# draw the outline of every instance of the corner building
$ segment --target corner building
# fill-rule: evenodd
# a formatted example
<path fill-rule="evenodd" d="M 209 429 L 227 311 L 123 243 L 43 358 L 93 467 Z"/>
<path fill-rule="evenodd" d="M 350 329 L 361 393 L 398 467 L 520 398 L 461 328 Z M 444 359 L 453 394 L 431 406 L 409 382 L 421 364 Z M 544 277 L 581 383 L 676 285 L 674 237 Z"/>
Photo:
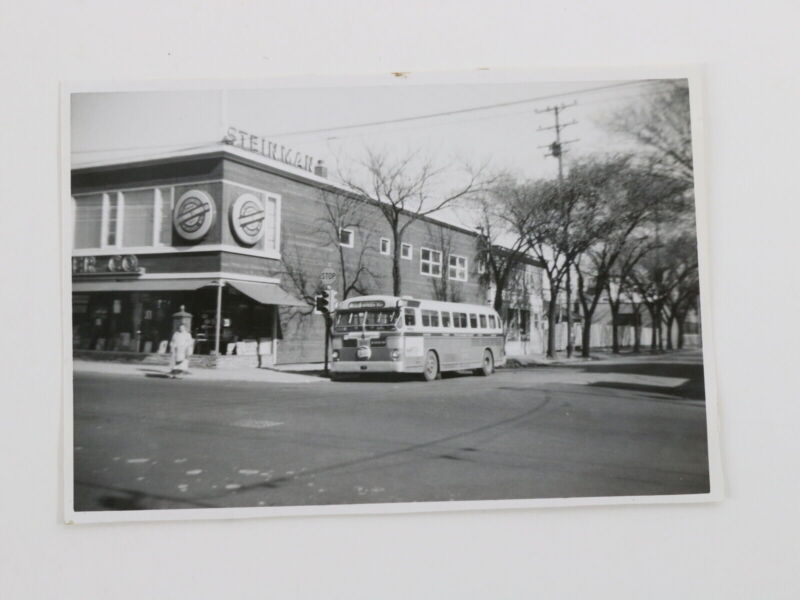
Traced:
<path fill-rule="evenodd" d="M 309 302 L 317 288 L 321 271 L 328 266 L 337 272 L 336 288 L 341 299 L 344 284 L 357 280 L 350 296 L 366 293 L 392 293 L 392 233 L 377 204 L 364 198 L 357 201 L 328 179 L 321 163 L 309 171 L 226 143 L 195 150 L 143 160 L 111 162 L 72 169 L 72 331 L 74 356 L 162 355 L 173 330 L 173 314 L 190 312 L 196 359 L 214 365 L 264 366 L 321 361 L 325 319 L 313 313 Z M 430 219 L 419 219 L 405 230 L 401 257 L 402 293 L 413 297 L 480 303 L 487 302 L 487 287 L 478 254 L 477 234 Z"/>

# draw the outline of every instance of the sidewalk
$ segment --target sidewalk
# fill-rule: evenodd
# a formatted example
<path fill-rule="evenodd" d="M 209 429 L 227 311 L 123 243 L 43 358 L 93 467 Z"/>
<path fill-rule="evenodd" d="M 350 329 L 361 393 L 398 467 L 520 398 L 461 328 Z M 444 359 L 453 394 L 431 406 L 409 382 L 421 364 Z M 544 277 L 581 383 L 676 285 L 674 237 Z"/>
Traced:
<path fill-rule="evenodd" d="M 285 372 L 263 368 L 239 369 L 220 369 L 196 368 L 183 377 L 188 380 L 203 381 L 241 381 L 271 383 L 328 383 L 329 379 L 316 376 Z M 161 378 L 168 378 L 169 368 L 161 366 L 110 362 L 75 360 L 73 364 L 73 372 L 78 373 L 95 373 L 146 377 Z"/>
<path fill-rule="evenodd" d="M 521 368 L 559 366 L 580 366 L 588 364 L 639 362 L 656 358 L 669 360 L 670 358 L 677 359 L 693 357 L 702 357 L 702 349 L 689 349 L 666 351 L 655 353 L 644 351 L 636 354 L 629 352 L 614 354 L 607 350 L 592 351 L 589 358 L 583 358 L 578 350 L 571 358 L 567 358 L 565 352 L 559 352 L 556 358 L 550 359 L 543 355 L 507 355 L 507 360 L 505 368 Z"/>

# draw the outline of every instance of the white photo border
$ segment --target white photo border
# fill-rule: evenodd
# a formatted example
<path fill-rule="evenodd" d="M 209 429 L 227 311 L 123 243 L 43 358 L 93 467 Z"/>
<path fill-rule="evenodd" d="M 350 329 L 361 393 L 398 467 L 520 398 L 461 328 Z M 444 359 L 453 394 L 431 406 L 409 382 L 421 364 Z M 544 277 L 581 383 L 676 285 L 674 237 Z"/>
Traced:
<path fill-rule="evenodd" d="M 186 80 L 111 82 L 107 81 L 62 82 L 60 89 L 60 123 L 59 206 L 61 222 L 61 346 L 62 412 L 63 520 L 67 524 L 279 517 L 422 513 L 616 505 L 718 502 L 725 498 L 720 442 L 719 419 L 711 296 L 709 234 L 706 114 L 703 99 L 705 87 L 702 67 L 696 65 L 668 66 L 581 67 L 552 69 L 483 69 L 471 71 L 413 72 L 401 78 L 389 73 L 358 76 L 317 76 L 238 81 L 212 80 Z M 688 78 L 690 89 L 690 103 L 700 294 L 708 460 L 709 466 L 709 492 L 696 494 L 557 498 L 474 501 L 419 502 L 275 507 L 216 508 L 119 511 L 76 511 L 74 507 L 73 366 L 71 339 L 71 235 L 71 126 L 71 95 L 86 92 L 169 91 L 350 86 L 407 86 L 438 84 L 496 84 L 522 82 L 584 82 L 618 80 L 671 79 Z"/>

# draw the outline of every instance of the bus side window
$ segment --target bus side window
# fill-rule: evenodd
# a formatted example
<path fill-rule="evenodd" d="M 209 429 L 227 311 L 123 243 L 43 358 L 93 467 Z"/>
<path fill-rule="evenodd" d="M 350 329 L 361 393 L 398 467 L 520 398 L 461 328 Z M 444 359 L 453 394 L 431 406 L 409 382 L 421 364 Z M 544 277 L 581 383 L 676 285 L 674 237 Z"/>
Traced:
<path fill-rule="evenodd" d="M 478 327 L 477 322 L 477 318 L 475 314 L 470 314 L 469 317 L 469 325 L 470 327 L 475 329 Z"/>
<path fill-rule="evenodd" d="M 404 311 L 404 321 L 406 326 L 415 326 L 416 322 L 414 309 L 410 308 L 406 308 Z"/>
<path fill-rule="evenodd" d="M 456 328 L 461 328 L 462 326 L 460 319 L 460 317 L 461 313 L 454 312 L 453 315 L 453 326 Z"/>
<path fill-rule="evenodd" d="M 426 326 L 426 327 L 431 325 L 430 315 L 430 311 L 424 310 L 423 309 L 421 316 L 421 322 L 422 326 Z"/>
<path fill-rule="evenodd" d="M 488 326 L 487 325 L 486 315 L 481 314 L 479 317 L 480 324 L 480 328 L 484 329 Z"/>
<path fill-rule="evenodd" d="M 444 310 L 441 314 L 441 319 L 442 327 L 450 327 L 450 313 L 448 312 L 444 312 Z"/>
<path fill-rule="evenodd" d="M 488 320 L 489 318 L 489 325 L 491 329 L 495 329 L 496 327 L 496 323 L 494 315 L 489 315 Z"/>
<path fill-rule="evenodd" d="M 433 327 L 438 327 L 439 325 L 439 313 L 436 311 L 431 311 L 430 319 L 432 328 Z"/>

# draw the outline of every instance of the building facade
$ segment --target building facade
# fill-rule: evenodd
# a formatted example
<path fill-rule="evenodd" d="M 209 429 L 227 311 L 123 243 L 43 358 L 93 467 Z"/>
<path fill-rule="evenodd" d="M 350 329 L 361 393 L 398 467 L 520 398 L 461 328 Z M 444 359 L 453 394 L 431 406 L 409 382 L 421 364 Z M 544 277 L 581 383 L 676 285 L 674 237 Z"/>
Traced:
<path fill-rule="evenodd" d="M 320 288 L 320 272 L 333 269 L 337 274 L 333 287 L 340 296 L 392 292 L 393 235 L 377 203 L 356 197 L 326 178 L 324 166 L 306 161 L 290 162 L 225 143 L 189 152 L 133 161 L 121 161 L 72 169 L 72 332 L 74 353 L 165 353 L 177 312 L 190 312 L 196 355 L 214 357 L 215 361 L 264 366 L 323 360 L 324 319 L 312 310 L 313 296 Z M 478 303 L 487 303 L 489 289 L 481 266 L 476 232 L 427 219 L 419 219 L 407 227 L 399 256 L 403 296 Z M 528 305 L 512 293 L 509 297 L 519 310 Z"/>

